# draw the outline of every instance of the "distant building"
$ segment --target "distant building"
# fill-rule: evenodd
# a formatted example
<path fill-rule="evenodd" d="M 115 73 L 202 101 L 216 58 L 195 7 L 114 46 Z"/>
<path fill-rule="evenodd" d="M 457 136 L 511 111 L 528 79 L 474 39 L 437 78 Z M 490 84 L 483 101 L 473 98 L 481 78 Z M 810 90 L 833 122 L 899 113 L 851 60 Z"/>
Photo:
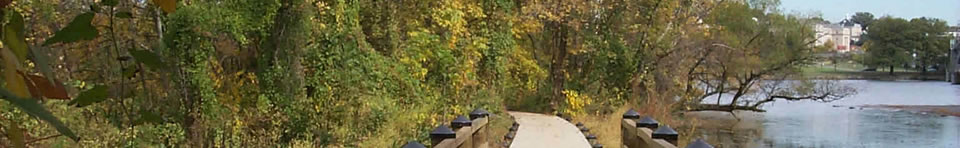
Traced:
<path fill-rule="evenodd" d="M 953 36 L 955 38 L 960 38 L 960 26 L 953 26 L 951 27 L 950 27 L 947 33 L 949 34 L 947 35 Z"/>
<path fill-rule="evenodd" d="M 863 33 L 859 24 L 847 23 L 845 19 L 844 21 L 835 24 L 825 23 L 819 23 L 814 26 L 816 33 L 817 40 L 815 43 L 816 46 L 821 46 L 831 41 L 834 45 L 833 49 L 838 52 L 847 52 L 857 50 L 859 50 L 859 47 L 854 45 L 854 43 L 860 40 Z"/>

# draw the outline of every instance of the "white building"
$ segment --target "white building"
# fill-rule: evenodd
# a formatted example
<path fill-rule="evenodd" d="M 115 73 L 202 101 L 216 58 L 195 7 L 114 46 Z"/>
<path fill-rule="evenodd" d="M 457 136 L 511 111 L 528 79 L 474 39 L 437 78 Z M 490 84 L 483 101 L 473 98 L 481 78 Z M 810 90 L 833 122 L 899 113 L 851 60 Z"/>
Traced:
<path fill-rule="evenodd" d="M 960 38 L 960 26 L 954 26 L 949 28 L 947 33 L 951 36 L 955 38 Z"/>
<path fill-rule="evenodd" d="M 863 32 L 859 24 L 847 25 L 843 25 L 848 23 L 841 22 L 836 24 L 823 23 L 819 23 L 814 26 L 816 33 L 817 40 L 815 43 L 816 46 L 821 46 L 827 43 L 828 41 L 833 43 L 834 45 L 833 49 L 839 52 L 847 52 L 855 50 L 859 50 L 859 47 L 853 46 L 853 42 L 859 41 Z"/>

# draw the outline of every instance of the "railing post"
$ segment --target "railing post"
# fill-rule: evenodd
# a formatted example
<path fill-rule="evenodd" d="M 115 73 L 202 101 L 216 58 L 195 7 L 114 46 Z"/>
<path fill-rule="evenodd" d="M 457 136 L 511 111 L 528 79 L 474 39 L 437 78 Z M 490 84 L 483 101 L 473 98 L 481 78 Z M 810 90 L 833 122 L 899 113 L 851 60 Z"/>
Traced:
<path fill-rule="evenodd" d="M 622 118 L 625 119 L 638 119 L 640 118 L 640 114 L 633 109 L 630 109 L 622 115 Z"/>
<path fill-rule="evenodd" d="M 714 147 L 710 145 L 706 142 L 701 139 L 697 139 L 697 140 L 689 144 L 688 145 L 686 148 L 714 148 Z"/>
<path fill-rule="evenodd" d="M 579 129 L 583 135 L 585 135 L 589 134 L 589 128 L 585 127 L 582 127 Z"/>
<path fill-rule="evenodd" d="M 444 125 L 440 125 L 431 132 L 430 131 L 431 145 L 435 146 L 441 142 L 446 139 L 455 138 L 456 138 L 456 134 L 453 130 L 448 127 Z"/>
<path fill-rule="evenodd" d="M 409 141 L 404 145 L 403 144 L 402 148 L 425 148 L 427 147 L 422 144 L 416 141 Z"/>
<path fill-rule="evenodd" d="M 470 119 L 471 120 L 477 119 L 480 118 L 484 118 L 489 116 L 489 112 L 485 110 L 478 108 L 469 113 Z"/>
<path fill-rule="evenodd" d="M 594 144 L 590 147 L 595 148 L 603 148 L 603 145 L 601 144 Z"/>
<path fill-rule="evenodd" d="M 639 120 L 637 120 L 636 127 L 641 128 L 647 128 L 651 130 L 653 130 L 658 129 L 659 125 L 659 122 L 649 116 L 646 116 Z"/>
<path fill-rule="evenodd" d="M 674 145 L 677 145 L 678 137 L 679 136 L 677 132 L 668 126 L 666 125 L 660 127 L 655 131 L 653 132 L 652 137 L 654 139 L 663 139 L 670 143 Z"/>
<path fill-rule="evenodd" d="M 467 127 L 478 128 L 475 126 L 473 126 L 473 121 L 470 120 L 466 117 L 462 115 L 458 115 L 450 124 L 452 127 L 454 131 L 460 131 L 462 128 Z M 456 147 L 460 148 L 463 148 L 472 147 L 474 143 L 473 138 L 478 137 L 473 133 L 469 133 L 471 134 L 467 137 L 460 137 L 461 139 L 465 139 L 463 143 L 461 143 Z M 466 131 L 469 132 L 473 132 L 471 131 Z M 456 141 L 460 141 L 459 139 Z"/>
<path fill-rule="evenodd" d="M 592 134 L 589 135 L 585 136 L 585 138 L 588 142 L 590 144 L 594 144 L 598 143 L 597 138 L 598 137 Z"/>
<path fill-rule="evenodd" d="M 485 147 L 484 144 L 485 146 L 487 142 L 487 138 L 488 128 L 484 125 L 478 125 L 473 127 L 478 128 L 472 137 L 473 139 L 473 145 L 472 145 L 474 148 Z M 479 122 L 483 120 L 487 121 L 486 122 L 482 124 L 486 124 L 489 123 L 489 112 L 485 110 L 480 108 L 476 108 L 468 114 L 470 118 L 470 120 L 474 121 Z M 473 123 L 476 124 L 481 124 L 479 123 Z"/>
<path fill-rule="evenodd" d="M 452 128 L 455 130 L 459 129 L 465 126 L 472 126 L 472 121 L 461 115 L 459 116 L 457 116 L 451 123 Z"/>
<path fill-rule="evenodd" d="M 621 126 L 621 142 L 623 146 L 631 147 L 636 148 L 643 143 L 641 139 L 636 135 L 639 130 L 637 130 L 635 122 L 640 118 L 640 114 L 633 109 L 630 109 L 622 115 Z"/>

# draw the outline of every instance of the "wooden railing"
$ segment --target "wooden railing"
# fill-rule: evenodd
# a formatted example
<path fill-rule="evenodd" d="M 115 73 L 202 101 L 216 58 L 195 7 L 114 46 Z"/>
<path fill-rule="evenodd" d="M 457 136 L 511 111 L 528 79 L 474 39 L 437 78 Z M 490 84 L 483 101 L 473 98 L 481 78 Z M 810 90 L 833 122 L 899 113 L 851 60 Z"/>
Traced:
<path fill-rule="evenodd" d="M 433 148 L 486 148 L 487 143 L 486 134 L 489 133 L 486 126 L 489 121 L 488 118 L 489 114 L 487 111 L 480 109 L 476 109 L 469 114 L 469 119 L 466 117 L 461 115 L 455 118 L 450 124 L 450 126 L 444 125 L 440 125 L 431 132 L 430 131 L 431 144 Z M 402 147 L 405 148 L 426 148 L 425 146 L 415 141 L 410 141 Z"/>
<path fill-rule="evenodd" d="M 651 117 L 647 116 L 641 118 L 641 115 L 632 109 L 631 109 L 624 113 L 621 125 L 622 143 L 625 148 L 676 148 L 679 136 L 679 133 L 678 133 L 667 125 L 662 125 Z M 688 148 L 711 148 L 713 147 L 702 140 L 699 139 L 688 145 Z"/>

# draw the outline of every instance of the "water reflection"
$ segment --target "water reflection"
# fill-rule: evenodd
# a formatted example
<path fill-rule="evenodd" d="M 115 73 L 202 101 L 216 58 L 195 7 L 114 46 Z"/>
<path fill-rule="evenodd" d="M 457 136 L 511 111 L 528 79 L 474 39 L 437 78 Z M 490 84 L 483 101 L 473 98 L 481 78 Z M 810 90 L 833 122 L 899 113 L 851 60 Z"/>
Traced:
<path fill-rule="evenodd" d="M 738 112 L 739 122 L 728 114 L 719 112 L 706 112 L 688 113 L 687 116 L 701 119 L 703 124 L 698 130 L 701 136 L 717 147 L 734 148 L 746 147 L 807 148 L 833 147 L 870 148 L 956 148 L 960 147 L 960 118 L 950 116 L 916 113 L 894 110 L 860 108 L 851 106 L 870 104 L 946 105 L 960 104 L 960 88 L 946 83 L 932 82 L 889 82 L 867 81 L 845 81 L 859 87 L 860 93 L 845 100 L 829 103 L 799 102 L 780 102 L 767 106 L 767 113 Z"/>

